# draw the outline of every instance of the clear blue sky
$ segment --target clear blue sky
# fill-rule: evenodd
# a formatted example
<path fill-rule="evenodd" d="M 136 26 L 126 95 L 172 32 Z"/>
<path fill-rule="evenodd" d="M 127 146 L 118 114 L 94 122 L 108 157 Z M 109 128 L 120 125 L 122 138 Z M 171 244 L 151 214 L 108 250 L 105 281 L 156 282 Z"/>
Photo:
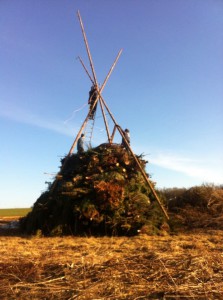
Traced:
<path fill-rule="evenodd" d="M 47 187 L 44 181 L 52 181 L 51 174 L 59 172 L 60 157 L 67 154 L 79 128 L 87 113 L 88 94 L 91 83 L 77 58 L 79 54 L 89 69 L 89 65 L 79 22 L 76 13 L 79 8 L 84 23 L 98 79 L 102 83 L 119 50 L 123 47 L 123 53 L 103 92 L 103 96 L 117 121 L 124 128 L 129 128 L 131 133 L 131 145 L 136 154 L 144 153 L 149 161 L 147 169 L 157 183 L 157 187 L 188 187 L 205 183 L 223 184 L 223 9 L 223 0 L 114 0 L 110 1 L 98 0 L 9 0 L 0 0 L 0 126 L 1 130 L 0 165 L 0 207 L 30 207 Z M 107 141 L 100 124 L 101 116 L 98 112 L 93 141 L 95 145 Z M 121 140 L 117 135 L 116 142 Z"/>

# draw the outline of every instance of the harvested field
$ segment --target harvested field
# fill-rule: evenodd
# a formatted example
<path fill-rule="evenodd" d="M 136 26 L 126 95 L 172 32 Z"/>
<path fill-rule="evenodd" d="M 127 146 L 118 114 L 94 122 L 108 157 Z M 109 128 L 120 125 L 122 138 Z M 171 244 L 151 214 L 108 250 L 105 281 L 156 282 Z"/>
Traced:
<path fill-rule="evenodd" d="M 0 209 L 0 219 L 4 217 L 8 218 L 11 217 L 21 217 L 27 215 L 31 210 L 31 208 L 12 208 L 14 209 L 10 208 L 12 209 Z"/>
<path fill-rule="evenodd" d="M 18 232 L 4 232 L 2 228 L 0 239 L 0 283 L 0 299 L 98 299 L 108 299 L 112 300 L 127 299 L 223 299 L 223 230 L 194 230 L 188 233 L 170 236 L 155 236 L 141 235 L 133 237 L 85 237 L 58 237 L 46 238 L 19 236 Z"/>

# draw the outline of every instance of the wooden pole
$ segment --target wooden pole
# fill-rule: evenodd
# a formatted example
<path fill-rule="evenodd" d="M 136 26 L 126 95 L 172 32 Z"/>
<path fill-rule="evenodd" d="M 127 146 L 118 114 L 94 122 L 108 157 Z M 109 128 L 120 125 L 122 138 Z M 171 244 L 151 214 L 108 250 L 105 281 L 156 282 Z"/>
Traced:
<path fill-rule="evenodd" d="M 116 125 L 114 125 L 113 131 L 111 137 L 111 144 L 113 141 L 116 129 Z"/>
<path fill-rule="evenodd" d="M 101 99 L 109 114 L 121 135 L 125 142 L 127 146 L 127 147 L 138 166 L 140 171 L 143 176 L 143 177 L 150 189 L 159 205 L 164 214 L 168 221 L 169 219 L 169 217 L 157 194 L 150 181 L 149 180 L 138 159 L 133 152 L 130 146 L 123 133 L 123 131 L 116 121 L 112 114 L 103 98 L 101 96 Z"/>
<path fill-rule="evenodd" d="M 121 49 L 115 59 L 115 60 L 112 65 L 104 81 L 100 90 L 99 89 L 97 90 L 99 95 L 99 99 L 102 113 L 103 115 L 104 121 L 106 128 L 107 135 L 108 139 L 108 142 L 111 143 L 111 139 L 109 129 L 107 122 L 107 121 L 104 111 L 103 102 L 101 100 L 101 93 L 103 90 L 111 74 L 114 69 L 115 65 L 116 65 L 119 58 L 123 50 Z M 98 86 L 97 87 L 98 89 Z"/>
<path fill-rule="evenodd" d="M 108 73 L 102 85 L 103 89 L 108 80 L 115 66 L 116 65 L 119 58 L 123 50 L 124 49 L 120 49 L 120 50 L 117 55 Z"/>
<path fill-rule="evenodd" d="M 90 74 L 84 64 L 82 59 L 81 59 L 79 55 L 78 58 L 82 65 L 89 78 L 93 85 L 94 85 L 94 82 Z"/>
<path fill-rule="evenodd" d="M 94 68 L 93 61 L 91 55 L 90 50 L 87 39 L 86 34 L 84 28 L 84 27 L 81 16 L 79 10 L 77 13 L 81 27 L 82 32 L 84 39 L 85 44 L 88 56 L 90 63 L 90 64 L 92 71 L 95 85 L 96 83 L 97 85 L 97 81 L 96 74 Z"/>
<path fill-rule="evenodd" d="M 106 128 L 107 135 L 108 139 L 109 144 L 111 140 L 111 139 L 108 125 L 104 110 L 103 104 L 99 95 L 99 101 L 103 117 Z"/>

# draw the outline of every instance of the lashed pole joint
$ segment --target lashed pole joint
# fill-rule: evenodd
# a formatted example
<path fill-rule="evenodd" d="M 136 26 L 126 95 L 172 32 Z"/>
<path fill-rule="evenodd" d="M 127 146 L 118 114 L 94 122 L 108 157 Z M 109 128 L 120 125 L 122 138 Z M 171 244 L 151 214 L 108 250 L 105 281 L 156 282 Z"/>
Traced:
<path fill-rule="evenodd" d="M 110 135 L 109 129 L 106 117 L 104 112 L 103 105 L 100 99 L 101 98 L 101 94 L 111 74 L 114 69 L 115 65 L 116 65 L 119 58 L 123 50 L 124 49 L 120 49 L 120 50 L 117 55 L 106 77 L 100 89 L 99 89 L 98 85 L 95 85 L 95 86 L 97 90 L 97 94 L 99 95 L 99 99 L 100 105 L 102 112 L 104 121 L 106 128 L 107 135 L 109 143 L 111 143 L 113 139 Z M 78 58 L 80 61 L 91 82 L 94 84 L 94 81 L 86 67 L 82 59 L 78 56 Z"/>

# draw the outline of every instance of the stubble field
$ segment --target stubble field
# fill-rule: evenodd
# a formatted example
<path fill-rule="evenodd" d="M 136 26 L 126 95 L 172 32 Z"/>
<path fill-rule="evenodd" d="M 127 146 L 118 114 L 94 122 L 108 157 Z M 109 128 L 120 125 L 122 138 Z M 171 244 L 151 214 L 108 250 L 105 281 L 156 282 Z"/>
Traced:
<path fill-rule="evenodd" d="M 55 238 L 19 236 L 18 231 L 11 229 L 0 229 L 0 299 L 82 299 L 97 300 L 108 299 L 112 300 L 127 299 L 223 299 L 223 230 L 200 230 L 169 236 L 154 236 L 140 235 L 136 237 L 104 237 L 100 238 L 88 237 L 67 237 Z M 2 223 L 10 221 L 5 218 Z"/>

